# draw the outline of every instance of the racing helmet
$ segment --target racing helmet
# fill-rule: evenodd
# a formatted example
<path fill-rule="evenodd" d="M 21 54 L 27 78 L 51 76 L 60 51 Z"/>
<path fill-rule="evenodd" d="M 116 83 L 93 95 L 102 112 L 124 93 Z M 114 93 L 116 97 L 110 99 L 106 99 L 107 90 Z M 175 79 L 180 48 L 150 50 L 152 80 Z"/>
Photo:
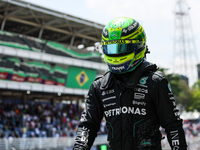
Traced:
<path fill-rule="evenodd" d="M 143 28 L 142 27 L 136 20 L 129 18 L 125 17 L 121 17 L 113 20 L 108 23 L 104 28 L 102 34 L 102 38 L 101 42 L 104 59 L 110 71 L 117 74 L 120 74 L 132 71 L 133 70 L 144 60 L 147 49 L 146 42 L 146 35 Z"/>

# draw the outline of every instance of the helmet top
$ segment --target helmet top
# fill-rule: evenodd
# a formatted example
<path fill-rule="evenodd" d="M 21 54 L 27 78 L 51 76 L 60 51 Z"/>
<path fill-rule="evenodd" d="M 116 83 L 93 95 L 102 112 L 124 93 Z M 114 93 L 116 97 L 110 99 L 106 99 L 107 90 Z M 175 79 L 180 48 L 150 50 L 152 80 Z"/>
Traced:
<path fill-rule="evenodd" d="M 135 69 L 142 61 L 144 58 L 146 50 L 146 36 L 144 31 L 142 27 L 138 22 L 133 19 L 125 17 L 121 17 L 115 19 L 111 21 L 104 27 L 102 35 L 102 40 L 101 42 L 103 50 L 105 61 L 106 62 L 108 66 L 110 71 L 114 73 L 125 73 Z"/>

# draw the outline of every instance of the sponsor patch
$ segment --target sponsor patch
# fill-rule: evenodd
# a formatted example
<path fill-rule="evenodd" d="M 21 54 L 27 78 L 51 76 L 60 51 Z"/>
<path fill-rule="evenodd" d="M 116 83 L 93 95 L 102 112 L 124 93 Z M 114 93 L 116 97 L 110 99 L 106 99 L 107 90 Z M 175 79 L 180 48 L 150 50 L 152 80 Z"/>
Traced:
<path fill-rule="evenodd" d="M 116 99 L 116 96 L 113 96 L 109 97 L 102 99 L 103 103 L 104 102 L 111 99 Z"/>
<path fill-rule="evenodd" d="M 140 105 L 145 106 L 146 104 L 146 102 L 140 102 L 133 100 L 133 105 Z"/>
<path fill-rule="evenodd" d="M 174 130 L 176 131 L 170 131 L 170 134 L 172 142 L 171 141 L 172 145 L 173 150 L 178 150 L 179 148 L 180 143 L 179 139 L 179 135 L 178 130 Z"/>
<path fill-rule="evenodd" d="M 104 111 L 106 117 L 116 116 L 122 114 L 133 114 L 142 115 L 146 115 L 146 109 L 144 108 L 130 107 L 122 106 L 124 107 L 114 108 L 116 109 L 111 109 L 107 111 Z"/>
<path fill-rule="evenodd" d="M 134 93 L 134 99 L 140 99 L 138 100 L 142 99 L 145 99 L 145 94 L 141 93 Z"/>
<path fill-rule="evenodd" d="M 112 103 L 108 104 L 106 104 L 105 103 L 104 108 L 115 105 L 117 103 Z"/>
<path fill-rule="evenodd" d="M 143 93 L 148 93 L 148 89 L 140 88 L 135 88 L 135 91 Z"/>
<path fill-rule="evenodd" d="M 114 93 L 114 89 L 109 89 L 111 90 L 103 91 L 102 91 L 101 95 L 104 96 L 105 95 Z"/>
<path fill-rule="evenodd" d="M 148 78 L 149 77 L 142 77 L 139 82 L 141 82 L 139 83 L 143 85 L 146 84 L 146 82 Z"/>

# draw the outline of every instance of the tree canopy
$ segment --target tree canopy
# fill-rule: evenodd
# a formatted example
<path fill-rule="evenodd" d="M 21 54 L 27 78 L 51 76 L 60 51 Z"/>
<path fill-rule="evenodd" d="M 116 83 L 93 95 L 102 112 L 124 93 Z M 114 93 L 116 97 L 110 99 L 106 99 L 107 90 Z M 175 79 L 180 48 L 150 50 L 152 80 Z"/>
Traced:
<path fill-rule="evenodd" d="M 190 88 L 188 85 L 187 81 L 184 80 L 180 75 L 176 74 L 167 74 L 165 69 L 161 68 L 160 71 L 162 71 L 164 73 L 168 80 L 171 85 L 172 89 L 173 92 L 175 97 L 176 103 L 180 105 L 187 111 L 192 111 L 196 110 L 200 111 L 200 80 L 199 80 Z"/>

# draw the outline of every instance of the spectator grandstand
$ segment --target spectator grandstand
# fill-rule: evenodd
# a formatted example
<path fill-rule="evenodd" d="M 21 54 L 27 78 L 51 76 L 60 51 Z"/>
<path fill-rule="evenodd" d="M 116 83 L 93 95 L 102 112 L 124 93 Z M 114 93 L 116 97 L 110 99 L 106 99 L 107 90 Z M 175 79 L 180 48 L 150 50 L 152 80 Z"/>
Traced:
<path fill-rule="evenodd" d="M 96 75 L 100 74 L 105 71 L 106 68 L 102 61 L 100 52 L 95 50 L 94 47 L 96 47 L 95 43 L 100 41 L 100 38 L 103 27 L 103 25 L 73 16 L 21 1 L 13 0 L 4 0 L 0 2 L 0 18 L 1 22 L 0 41 L 0 71 L 1 87 L 2 91 L 0 96 L 9 97 L 12 95 L 20 95 L 24 102 L 29 99 L 30 95 L 36 99 L 38 98 L 49 101 L 50 99 L 55 100 L 55 94 L 58 94 L 59 99 L 77 100 L 84 99 L 84 96 L 87 92 L 89 85 Z M 72 77 L 78 68 L 80 70 L 78 71 L 74 82 L 78 85 L 68 84 L 68 80 L 72 82 L 71 75 Z M 29 97 L 25 98 L 23 94 L 29 92 Z M 87 50 L 92 48 L 94 49 L 91 51 Z M 79 48 L 80 45 L 85 48 Z M 35 91 L 37 94 L 33 95 Z"/>
<path fill-rule="evenodd" d="M 68 72 L 68 66 L 63 67 L 59 64 L 49 62 L 49 63 L 41 61 L 35 60 L 31 60 L 26 58 L 13 56 L 13 57 L 4 55 L 0 59 L 0 79 L 8 80 L 12 80 L 22 82 L 26 82 L 41 83 L 53 85 L 65 85 L 66 83 L 67 76 Z M 23 36 L 20 36 L 16 34 L 11 34 L 7 32 L 0 32 L 0 45 L 30 51 L 42 53 L 46 53 L 59 56 L 70 57 L 77 58 L 85 60 L 91 60 L 95 61 L 100 62 L 101 57 L 99 56 L 102 55 L 98 52 L 78 53 L 69 49 L 63 45 L 55 42 L 41 40 L 27 37 Z"/>
<path fill-rule="evenodd" d="M 96 47 L 96 43 L 100 42 L 101 34 L 104 25 L 66 14 L 28 3 L 23 1 L 13 0 L 0 0 L 0 24 L 1 28 L 0 35 L 0 136 L 0 149 L 7 150 L 14 148 L 21 150 L 30 149 L 61 149 L 70 148 L 73 142 L 79 120 L 83 107 L 83 103 L 91 82 L 100 74 L 106 71 L 107 67 L 102 61 L 101 54 Z M 199 121 L 193 121 L 189 120 L 184 122 L 184 127 L 187 137 L 192 137 L 189 139 L 194 139 L 199 138 L 200 125 Z M 98 134 L 101 135 L 94 145 L 105 144 L 107 131 L 105 125 L 105 121 L 103 120 Z M 163 146 L 168 147 L 165 141 Z M 84 48 L 80 49 L 81 44 Z"/>
<path fill-rule="evenodd" d="M 1 28 L 0 35 L 0 123 L 0 149 L 4 150 L 17 149 L 21 150 L 26 149 L 59 149 L 69 148 L 73 143 L 77 125 L 83 108 L 83 101 L 91 83 L 97 75 L 101 74 L 105 71 L 107 67 L 102 61 L 101 54 L 98 50 L 98 42 L 100 42 L 101 33 L 104 25 L 94 22 L 45 8 L 22 1 L 12 0 L 2 0 L 0 3 L 0 24 Z M 106 134 L 105 123 L 103 120 L 99 135 Z M 105 139 L 99 141 L 96 143 L 105 143 Z"/>

